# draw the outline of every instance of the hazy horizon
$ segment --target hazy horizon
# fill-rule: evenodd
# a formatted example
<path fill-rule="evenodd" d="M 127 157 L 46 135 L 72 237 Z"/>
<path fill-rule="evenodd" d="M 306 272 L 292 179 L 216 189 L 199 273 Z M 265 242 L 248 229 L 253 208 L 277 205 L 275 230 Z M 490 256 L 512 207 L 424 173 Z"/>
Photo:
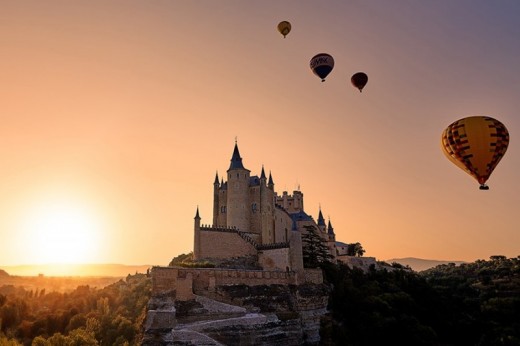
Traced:
<path fill-rule="evenodd" d="M 129 264 L 107 263 L 80 263 L 72 264 L 48 263 L 46 264 L 32 264 L 12 265 L 6 266 L 0 264 L 0 270 L 4 270 L 11 276 L 30 276 L 35 277 L 41 275 L 49 277 L 107 277 L 124 276 L 138 272 L 144 273 L 154 266 L 166 266 L 169 264 Z M 412 257 L 401 258 L 377 259 L 390 264 L 396 262 L 404 265 L 408 265 L 413 269 L 418 271 L 430 268 L 443 263 L 467 263 L 467 261 L 451 260 L 428 259 Z"/>
<path fill-rule="evenodd" d="M 154 265 L 140 264 L 142 265 L 110 264 L 95 263 L 69 264 L 55 264 L 36 264 L 12 265 L 8 266 L 0 265 L 0 269 L 4 270 L 11 276 L 37 276 L 42 275 L 50 277 L 61 277 L 66 276 L 70 277 L 79 276 L 84 277 L 93 276 L 91 277 L 101 276 L 120 277 L 137 272 L 146 273 L 147 269 L 152 267 Z"/>

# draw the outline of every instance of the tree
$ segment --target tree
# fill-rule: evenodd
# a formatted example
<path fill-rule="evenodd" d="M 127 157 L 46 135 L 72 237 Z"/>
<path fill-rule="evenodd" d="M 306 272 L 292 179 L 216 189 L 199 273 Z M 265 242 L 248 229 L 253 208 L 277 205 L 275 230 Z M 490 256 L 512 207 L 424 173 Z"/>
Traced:
<path fill-rule="evenodd" d="M 181 265 L 186 262 L 191 262 L 193 259 L 193 252 L 189 252 L 188 254 L 181 254 L 175 257 L 170 261 L 169 266 L 172 266 Z"/>
<path fill-rule="evenodd" d="M 320 264 L 326 263 L 330 263 L 333 258 L 329 251 L 329 249 L 325 243 L 324 239 L 318 234 L 315 227 L 311 225 L 307 225 L 309 226 L 304 226 L 306 232 L 302 234 L 302 243 L 303 257 L 304 267 L 311 268 L 316 268 L 320 266 Z"/>
<path fill-rule="evenodd" d="M 357 243 L 355 243 L 347 244 L 347 255 L 350 256 L 354 256 L 361 257 L 364 255 L 365 251 L 362 246 L 358 241 Z"/>
<path fill-rule="evenodd" d="M 0 346 L 21 346 L 23 345 L 14 339 L 7 339 L 6 337 L 0 336 Z"/>

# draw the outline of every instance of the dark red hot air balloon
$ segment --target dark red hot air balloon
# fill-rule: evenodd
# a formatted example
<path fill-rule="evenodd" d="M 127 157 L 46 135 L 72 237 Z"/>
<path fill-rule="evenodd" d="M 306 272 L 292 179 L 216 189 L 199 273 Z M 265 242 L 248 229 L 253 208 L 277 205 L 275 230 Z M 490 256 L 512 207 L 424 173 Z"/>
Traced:
<path fill-rule="evenodd" d="M 351 81 L 354 87 L 356 87 L 361 93 L 363 88 L 364 88 L 368 81 L 368 77 L 365 73 L 361 72 L 357 72 L 359 73 L 355 73 L 351 78 Z"/>

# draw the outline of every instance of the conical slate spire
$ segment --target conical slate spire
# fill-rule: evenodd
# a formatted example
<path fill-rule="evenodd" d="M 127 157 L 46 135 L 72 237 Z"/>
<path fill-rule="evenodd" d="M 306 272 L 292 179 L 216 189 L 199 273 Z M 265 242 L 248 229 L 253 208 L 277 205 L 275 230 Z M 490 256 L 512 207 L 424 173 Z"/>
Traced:
<path fill-rule="evenodd" d="M 268 185 L 273 186 L 271 185 L 275 185 L 274 184 L 271 173 L 270 171 Z"/>
<path fill-rule="evenodd" d="M 326 226 L 325 223 L 325 221 L 322 214 L 321 207 L 319 211 L 318 222 L 318 226 Z"/>
<path fill-rule="evenodd" d="M 261 177 L 259 178 L 264 179 L 266 179 L 265 171 L 264 170 L 264 166 L 262 165 Z"/>
<path fill-rule="evenodd" d="M 235 143 L 235 145 L 232 157 L 230 166 L 228 170 L 237 169 L 245 169 L 242 163 L 242 159 L 239 152 L 237 143 Z"/>
<path fill-rule="evenodd" d="M 196 216 L 195 214 L 195 219 L 200 219 L 199 212 L 199 208 L 197 205 Z"/>
<path fill-rule="evenodd" d="M 331 224 L 330 218 L 328 222 L 328 228 L 327 226 L 328 231 L 328 234 L 333 235 L 334 235 L 334 230 Z"/>
<path fill-rule="evenodd" d="M 218 170 L 215 177 L 214 185 L 215 184 L 219 184 Z"/>

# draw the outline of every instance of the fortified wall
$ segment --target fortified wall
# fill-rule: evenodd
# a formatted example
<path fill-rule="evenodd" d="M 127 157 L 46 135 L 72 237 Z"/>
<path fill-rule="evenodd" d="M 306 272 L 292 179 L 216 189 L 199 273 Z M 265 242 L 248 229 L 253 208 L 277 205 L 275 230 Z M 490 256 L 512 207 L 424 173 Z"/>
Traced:
<path fill-rule="evenodd" d="M 266 270 L 294 270 L 298 271 L 303 269 L 303 263 L 291 257 L 302 257 L 296 250 L 291 251 L 290 242 L 284 242 L 265 244 L 259 243 L 258 234 L 241 231 L 233 227 L 227 227 L 203 225 L 196 229 L 196 236 L 194 248 L 194 253 L 196 258 L 202 251 L 199 249 L 204 249 L 204 258 L 213 262 L 218 262 L 222 260 L 253 257 L 260 267 Z"/>
<path fill-rule="evenodd" d="M 200 226 L 200 233 L 197 246 L 200 246 L 201 249 L 205 249 L 204 253 L 206 258 L 224 258 L 243 257 L 257 254 L 255 246 L 256 243 L 251 236 L 244 232 L 239 232 L 236 228 L 207 226 Z M 194 250 L 197 252 L 198 248 Z"/>
<path fill-rule="evenodd" d="M 324 283 L 321 269 L 307 269 L 301 273 L 291 272 L 260 270 L 223 269 L 215 268 L 193 268 L 171 267 L 152 267 L 152 295 L 174 294 L 175 299 L 181 301 L 193 299 L 194 295 L 207 295 L 208 292 L 214 292 L 217 286 L 238 285 L 252 286 L 269 285 L 281 285 L 320 284 Z"/>
<path fill-rule="evenodd" d="M 152 281 L 152 298 L 149 303 L 143 345 L 175 344 L 180 345 L 195 345 L 199 344 L 212 345 L 271 345 L 281 343 L 287 345 L 318 345 L 320 338 L 319 333 L 320 319 L 326 312 L 330 288 L 323 281 L 323 275 L 321 269 L 306 269 L 300 272 L 273 270 L 257 270 L 209 268 L 154 267 L 151 271 Z"/>

